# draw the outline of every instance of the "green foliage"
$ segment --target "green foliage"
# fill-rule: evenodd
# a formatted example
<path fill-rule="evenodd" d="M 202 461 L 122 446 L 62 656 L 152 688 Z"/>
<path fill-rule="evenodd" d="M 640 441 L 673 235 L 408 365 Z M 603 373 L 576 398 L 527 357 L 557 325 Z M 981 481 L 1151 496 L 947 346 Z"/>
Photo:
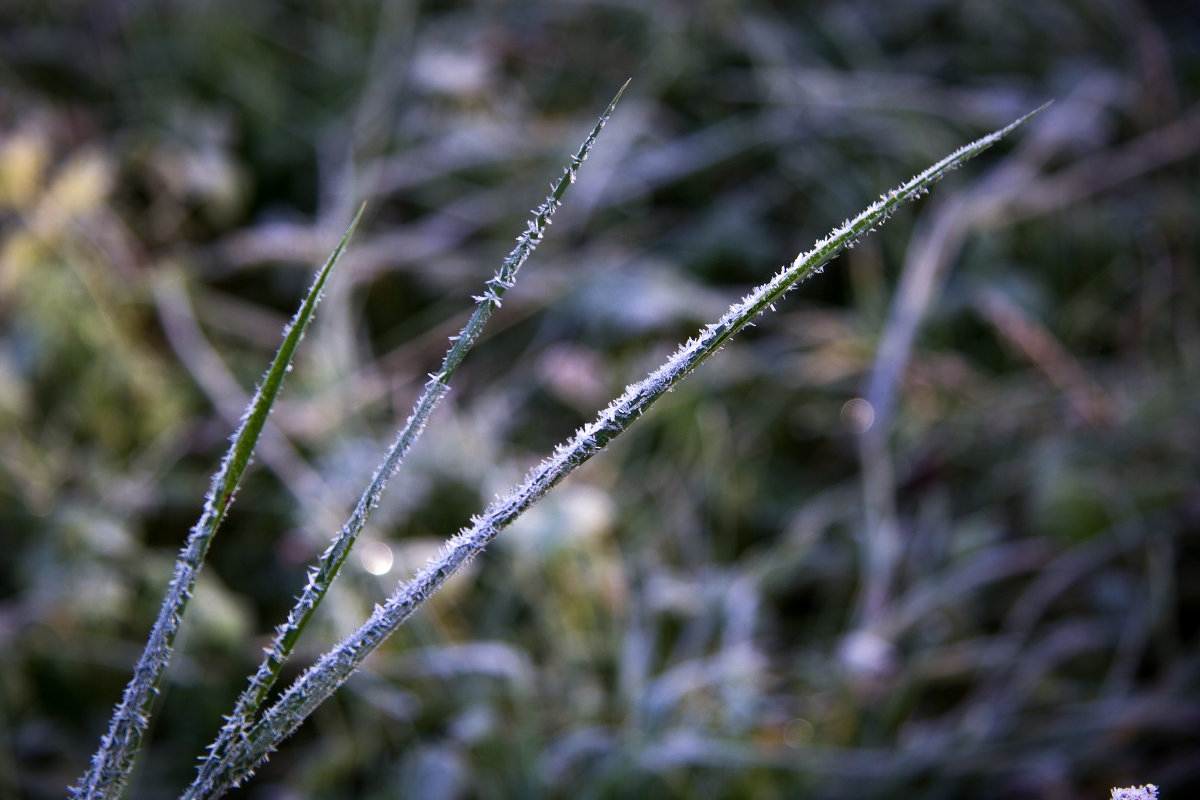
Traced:
<path fill-rule="evenodd" d="M 1106 796 L 1109 787 L 1154 782 L 1168 798 L 1195 794 L 1197 546 L 1195 509 L 1197 240 L 1195 23 L 1183 7 L 1132 3 L 568 3 L 33 3 L 0 6 L 0 542 L 0 796 L 61 797 L 89 756 L 151 627 L 181 534 L 299 295 L 362 198 L 370 213 L 325 300 L 198 586 L 194 604 L 130 796 L 172 796 L 194 776 L 192 758 L 214 735 L 311 563 L 341 524 L 453 332 L 570 143 L 628 74 L 638 79 L 521 285 L 509 294 L 397 482 L 373 516 L 291 661 L 304 666 L 356 626 L 459 525 L 549 449 L 792 252 L 951 148 L 1053 96 L 1059 100 L 1014 149 L 948 181 L 929 201 L 900 214 L 670 394 L 624 438 L 559 486 L 418 613 L 268 762 L 246 792 L 315 796 L 560 796 L 897 797 Z M 907 280 L 930 251 L 946 257 L 920 310 L 889 414 L 876 416 L 886 457 L 866 460 L 851 399 L 865 399 Z M 869 509 L 895 526 L 893 557 L 873 566 Z M 868 464 L 885 464 L 891 506 L 864 503 Z M 358 554 L 386 550 L 396 563 L 381 577 Z"/>

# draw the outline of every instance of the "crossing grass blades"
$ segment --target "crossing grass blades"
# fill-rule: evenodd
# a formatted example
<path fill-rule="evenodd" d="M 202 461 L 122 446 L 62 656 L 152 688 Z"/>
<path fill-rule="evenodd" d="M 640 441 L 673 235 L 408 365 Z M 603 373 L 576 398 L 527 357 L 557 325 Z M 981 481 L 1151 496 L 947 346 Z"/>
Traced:
<path fill-rule="evenodd" d="M 479 295 L 471 318 L 452 342 L 440 366 L 430 374 L 423 393 L 382 460 L 350 516 L 308 573 L 308 580 L 285 621 L 278 626 L 260 664 L 200 762 L 195 780 L 181 795 L 192 800 L 217 797 L 250 778 L 257 767 L 453 574 L 481 552 L 496 536 L 572 472 L 627 429 L 661 397 L 804 279 L 821 271 L 828 262 L 885 221 L 900 206 L 925 194 L 938 179 L 1003 139 L 1040 112 L 1044 106 L 954 152 L 879 199 L 821 239 L 680 346 L 668 360 L 640 381 L 631 384 L 602 411 L 527 473 L 524 480 L 472 518 L 413 578 L 399 584 L 391 596 L 358 628 L 308 668 L 268 706 L 282 669 L 329 589 L 382 494 L 448 390 L 450 380 L 539 242 L 629 82 L 615 96 L 533 215 L 517 243 Z M 70 791 L 75 798 L 119 798 L 125 792 L 138 750 L 145 738 L 158 691 L 201 568 L 216 531 L 227 514 L 271 408 L 330 277 L 363 214 L 361 208 L 321 269 L 284 334 L 283 342 L 250 403 L 206 495 L 200 515 L 178 557 L 159 612 L 143 652 L 88 769 Z"/>

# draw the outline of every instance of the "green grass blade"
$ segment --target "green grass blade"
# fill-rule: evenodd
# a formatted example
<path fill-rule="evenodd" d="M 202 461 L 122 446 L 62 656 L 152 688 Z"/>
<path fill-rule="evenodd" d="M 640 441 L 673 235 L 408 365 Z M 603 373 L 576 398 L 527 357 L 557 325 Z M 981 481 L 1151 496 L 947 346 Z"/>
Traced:
<path fill-rule="evenodd" d="M 212 775 L 205 791 L 189 796 L 211 798 L 242 781 L 289 735 L 356 670 L 363 660 L 394 632 L 449 577 L 479 553 L 507 526 L 576 468 L 604 448 L 662 396 L 748 324 L 802 280 L 820 271 L 827 262 L 885 221 L 897 207 L 926 193 L 931 185 L 953 169 L 997 143 L 1043 110 L 1045 106 L 956 151 L 887 194 L 803 253 L 771 279 L 731 306 L 727 313 L 682 345 L 669 360 L 643 380 L 630 386 L 603 411 L 527 475 L 525 481 L 497 500 L 447 543 L 437 555 L 406 584 L 401 584 L 384 605 L 379 605 L 368 621 L 301 675 L 228 752 L 222 772 Z"/>
<path fill-rule="evenodd" d="M 449 390 L 449 380 L 477 339 L 494 310 L 499 307 L 505 291 L 513 286 L 520 268 L 542 239 L 555 211 L 628 85 L 627 80 L 601 115 L 594 127 L 551 187 L 551 194 L 535 209 L 526 229 L 517 239 L 517 244 L 504 260 L 496 274 L 486 282 L 484 294 L 473 298 L 478 305 L 460 333 L 454 337 L 438 372 L 430 374 L 425 389 L 347 521 L 315 565 L 309 569 L 307 583 L 285 622 L 277 628 L 272 643 L 265 648 L 265 656 L 212 745 L 187 796 L 197 792 L 219 771 L 229 746 L 256 722 L 259 711 L 312 615 L 322 601 L 386 487 L 424 428 L 431 413 Z"/>
<path fill-rule="evenodd" d="M 303 302 L 286 329 L 281 346 L 248 407 L 206 495 L 202 513 L 179 554 L 158 615 L 146 645 L 89 768 L 71 791 L 78 798 L 116 798 L 123 792 L 148 725 L 163 674 L 169 662 L 177 633 L 209 546 L 234 499 L 240 481 L 302 337 L 313 316 L 330 273 L 343 252 L 363 213 L 361 207 L 344 235 L 317 274 Z"/>

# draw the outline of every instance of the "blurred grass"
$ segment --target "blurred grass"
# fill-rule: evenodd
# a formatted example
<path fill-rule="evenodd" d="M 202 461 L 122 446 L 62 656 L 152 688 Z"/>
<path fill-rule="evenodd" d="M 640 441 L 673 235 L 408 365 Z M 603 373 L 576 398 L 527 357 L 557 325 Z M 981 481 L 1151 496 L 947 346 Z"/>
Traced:
<path fill-rule="evenodd" d="M 251 797 L 611 797 L 1105 797 L 1109 787 L 1156 782 L 1166 798 L 1190 796 L 1200 784 L 1198 386 L 1197 171 L 1200 22 L 1183 7 L 1129 2 L 967 3 L 470 3 L 6 3 L 0 11 L 0 703 L 0 797 L 58 797 L 84 766 L 152 621 L 173 553 L 193 521 L 210 472 L 296 298 L 362 198 L 372 216 L 333 285 L 202 583 L 133 795 L 169 796 L 183 785 L 312 560 L 342 519 L 424 379 L 568 149 L 626 76 L 635 81 L 551 231 L 366 533 L 392 546 L 398 565 L 382 579 L 355 565 L 303 646 L 310 657 L 362 620 L 370 604 L 485 501 L 728 302 L 900 178 L 1053 96 L 1057 104 L 1017 145 L 963 172 L 831 267 L 667 399 L 632 434 L 549 497 L 417 618 L 240 793 Z M 897 553 L 879 605 L 865 600 L 874 509 L 844 403 L 864 393 L 903 272 L 918 272 L 914 251 L 944 258 L 883 428 Z M 1010 199 L 980 211 L 978 196 Z"/>

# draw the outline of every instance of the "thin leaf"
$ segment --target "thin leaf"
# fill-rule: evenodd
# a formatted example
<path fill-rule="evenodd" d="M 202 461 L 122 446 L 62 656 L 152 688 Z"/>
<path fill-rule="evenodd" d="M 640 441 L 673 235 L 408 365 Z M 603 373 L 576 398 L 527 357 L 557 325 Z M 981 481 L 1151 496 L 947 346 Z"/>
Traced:
<path fill-rule="evenodd" d="M 551 188 L 551 193 L 535 210 L 516 246 L 504 260 L 496 274 L 486 282 L 484 294 L 473 298 L 477 304 L 472 316 L 458 335 L 454 337 L 438 372 L 430 374 L 425 389 L 347 521 L 314 566 L 310 567 L 306 585 L 284 622 L 276 630 L 274 639 L 265 649 L 265 656 L 208 752 L 186 797 L 203 796 L 203 788 L 223 766 L 222 762 L 230 745 L 253 725 L 264 702 L 312 615 L 323 599 L 390 480 L 423 430 L 431 413 L 449 390 L 449 380 L 477 339 L 494 310 L 500 306 L 504 293 L 514 285 L 519 270 L 542 239 L 555 211 L 568 187 L 575 182 L 578 171 L 628 85 L 628 79 L 601 115 L 594 127 Z"/>
<path fill-rule="evenodd" d="M 922 195 L 945 174 L 1004 138 L 1043 110 L 1044 106 L 951 154 L 896 189 L 884 195 L 855 218 L 844 223 L 768 281 L 733 305 L 726 314 L 683 344 L 669 360 L 643 380 L 632 385 L 569 441 L 558 446 L 552 455 L 528 473 L 524 482 L 494 502 L 453 538 L 409 583 L 401 584 L 384 605 L 378 605 L 368 621 L 302 674 L 264 715 L 229 751 L 224 770 L 214 775 L 205 792 L 188 796 L 211 798 L 240 783 L 291 733 L 356 670 L 358 666 L 455 572 L 481 552 L 492 539 L 547 492 L 624 431 L 658 399 L 756 317 L 769 308 L 800 281 L 820 271 L 827 262 L 887 219 L 898 206 Z"/>
<path fill-rule="evenodd" d="M 298 311 L 284 330 L 284 340 L 247 409 L 206 495 L 202 512 L 179 555 L 161 607 L 144 650 L 88 770 L 71 790 L 73 796 L 82 798 L 116 798 L 122 794 L 146 731 L 162 677 L 171 657 L 174 642 L 208 548 L 235 497 L 238 486 L 298 346 L 318 304 L 329 275 L 344 250 L 364 211 L 361 207 L 344 235 L 316 276 Z"/>

